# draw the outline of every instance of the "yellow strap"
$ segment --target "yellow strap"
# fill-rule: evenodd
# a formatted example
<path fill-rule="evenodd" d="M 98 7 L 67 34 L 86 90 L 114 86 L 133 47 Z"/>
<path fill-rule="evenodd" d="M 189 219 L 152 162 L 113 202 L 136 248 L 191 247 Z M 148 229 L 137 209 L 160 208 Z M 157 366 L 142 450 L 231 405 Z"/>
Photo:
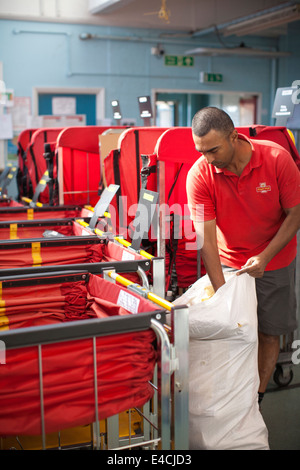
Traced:
<path fill-rule="evenodd" d="M 7 316 L 5 315 L 0 314 L 0 330 L 8 330 L 9 328 L 9 320 Z"/>
<path fill-rule="evenodd" d="M 33 220 L 34 218 L 34 213 L 33 208 L 28 208 L 27 211 L 27 219 L 29 220 Z"/>
<path fill-rule="evenodd" d="M 9 329 L 9 320 L 7 316 L 5 314 L 5 300 L 2 299 L 2 282 L 0 282 L 0 330 L 5 330 Z"/>
<path fill-rule="evenodd" d="M 0 306 L 1 308 L 5 307 L 5 302 L 2 298 L 2 281 L 0 281 Z"/>
<path fill-rule="evenodd" d="M 42 262 L 42 259 L 40 251 L 41 245 L 40 247 L 40 242 L 34 242 L 31 244 L 32 248 L 32 252 L 33 266 L 41 266 Z"/>
<path fill-rule="evenodd" d="M 10 224 L 10 239 L 15 239 L 19 238 L 17 237 L 17 233 L 18 225 L 16 224 Z"/>

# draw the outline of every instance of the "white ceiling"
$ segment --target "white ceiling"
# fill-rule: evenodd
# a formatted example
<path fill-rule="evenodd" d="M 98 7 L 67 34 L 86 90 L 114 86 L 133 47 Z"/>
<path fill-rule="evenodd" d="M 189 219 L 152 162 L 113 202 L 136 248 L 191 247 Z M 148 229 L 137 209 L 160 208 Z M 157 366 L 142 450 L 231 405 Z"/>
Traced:
<path fill-rule="evenodd" d="M 241 18 L 247 18 L 251 15 L 275 8 L 279 6 L 298 2 L 290 2 L 279 0 L 192 0 L 89 0 L 89 12 L 102 23 L 106 21 L 111 25 L 119 26 L 145 28 L 156 28 L 190 33 L 201 30 L 205 30 L 212 27 L 226 24 Z M 281 27 L 279 31 L 284 31 Z M 262 30 L 266 30 L 263 26 Z"/>
<path fill-rule="evenodd" d="M 0 19 L 10 19 L 64 23 L 76 23 L 107 26 L 115 26 L 129 28 L 140 28 L 162 30 L 169 34 L 186 35 L 192 35 L 197 34 L 204 35 L 218 27 L 220 33 L 226 36 L 224 26 L 253 15 L 259 15 L 265 11 L 277 9 L 282 5 L 291 4 L 300 5 L 300 0 L 294 0 L 289 2 L 285 0 L 0 0 Z M 284 20 L 283 24 L 272 30 L 276 34 L 285 32 L 287 23 L 291 20 Z M 263 21 L 259 34 L 268 35 L 270 31 L 268 25 Z"/>

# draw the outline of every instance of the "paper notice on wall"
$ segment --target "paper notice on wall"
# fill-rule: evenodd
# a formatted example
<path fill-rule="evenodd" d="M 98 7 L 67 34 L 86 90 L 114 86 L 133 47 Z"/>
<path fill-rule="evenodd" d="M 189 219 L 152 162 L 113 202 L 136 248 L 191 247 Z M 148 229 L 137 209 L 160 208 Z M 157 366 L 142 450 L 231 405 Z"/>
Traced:
<path fill-rule="evenodd" d="M 76 114 L 76 98 L 74 97 L 53 97 L 52 100 L 52 114 L 61 115 L 71 115 Z"/>
<path fill-rule="evenodd" d="M 43 127 L 43 118 L 42 116 L 38 116 L 28 115 L 26 119 L 26 128 L 30 129 L 37 129 Z"/>
<path fill-rule="evenodd" d="M 20 132 L 25 129 L 26 129 L 27 125 L 27 120 L 31 113 L 31 97 L 14 97 L 14 104 L 9 111 L 12 116 L 13 128 L 14 132 Z"/>
<path fill-rule="evenodd" d="M 5 140 L 14 138 L 13 137 L 13 131 L 12 118 L 11 114 L 1 114 L 0 117 L 0 140 Z"/>
<path fill-rule="evenodd" d="M 86 115 L 69 115 L 65 116 L 59 115 L 40 115 L 38 116 L 28 116 L 27 121 L 27 128 L 39 128 L 43 127 L 52 128 L 60 128 L 78 126 L 86 126 Z"/>

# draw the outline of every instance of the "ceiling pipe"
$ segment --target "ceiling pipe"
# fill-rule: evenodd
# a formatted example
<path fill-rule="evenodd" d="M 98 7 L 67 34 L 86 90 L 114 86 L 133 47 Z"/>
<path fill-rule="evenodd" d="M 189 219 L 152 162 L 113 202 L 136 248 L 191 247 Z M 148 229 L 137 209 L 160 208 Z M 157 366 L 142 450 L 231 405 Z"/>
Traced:
<path fill-rule="evenodd" d="M 224 23 L 217 25 L 212 26 L 198 31 L 195 31 L 192 35 L 192 37 L 198 37 L 206 35 L 211 33 L 215 33 L 216 28 L 220 31 L 224 30 L 230 26 L 237 25 L 240 23 L 257 18 L 263 15 L 274 13 L 283 9 L 297 4 L 298 2 L 292 1 L 294 2 L 286 2 L 274 7 L 251 14 L 247 16 L 243 17 Z"/>
<path fill-rule="evenodd" d="M 132 42 L 138 42 L 151 43 L 151 44 L 159 42 L 174 44 L 185 45 L 191 45 L 191 40 L 183 41 L 185 40 L 175 40 L 170 38 L 166 38 L 162 36 L 158 37 L 153 37 L 129 36 L 124 36 L 102 35 L 86 33 L 82 33 L 78 36 L 80 40 L 110 40 Z M 190 35 L 189 38 L 193 39 Z"/>

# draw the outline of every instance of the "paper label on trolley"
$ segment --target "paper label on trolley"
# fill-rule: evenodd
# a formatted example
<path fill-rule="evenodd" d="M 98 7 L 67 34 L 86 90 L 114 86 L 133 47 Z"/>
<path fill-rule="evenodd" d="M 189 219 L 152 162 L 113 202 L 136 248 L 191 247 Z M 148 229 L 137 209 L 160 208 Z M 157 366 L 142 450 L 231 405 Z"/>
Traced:
<path fill-rule="evenodd" d="M 134 260 L 135 258 L 134 254 L 129 252 L 130 251 L 124 250 L 123 249 L 122 256 L 122 261 L 127 260 Z"/>
<path fill-rule="evenodd" d="M 140 301 L 138 298 L 125 291 L 121 290 L 120 291 L 117 301 L 117 305 L 119 305 L 134 314 L 138 313 L 138 309 Z"/>

